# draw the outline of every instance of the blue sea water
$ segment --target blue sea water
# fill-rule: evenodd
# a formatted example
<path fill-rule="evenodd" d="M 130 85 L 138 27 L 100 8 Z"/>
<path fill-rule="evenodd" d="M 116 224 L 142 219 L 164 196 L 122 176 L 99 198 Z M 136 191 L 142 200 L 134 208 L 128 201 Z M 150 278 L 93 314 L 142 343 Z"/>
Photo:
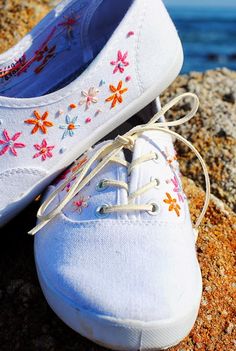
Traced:
<path fill-rule="evenodd" d="M 185 73 L 193 70 L 196 71 L 203 71 L 210 69 L 221 67 L 225 67 L 236 70 L 236 8 L 217 8 L 181 7 L 169 7 L 168 9 L 176 25 L 183 44 L 185 55 L 185 62 L 182 72 Z"/>

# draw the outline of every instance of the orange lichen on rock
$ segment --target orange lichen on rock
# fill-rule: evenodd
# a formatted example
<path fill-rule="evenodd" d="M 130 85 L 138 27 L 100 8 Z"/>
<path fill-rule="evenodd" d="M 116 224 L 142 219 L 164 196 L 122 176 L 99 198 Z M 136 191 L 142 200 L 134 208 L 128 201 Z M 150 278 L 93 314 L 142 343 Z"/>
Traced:
<path fill-rule="evenodd" d="M 36 25 L 47 13 L 52 7 L 52 1 L 42 0 L 43 1 L 34 0 L 26 1 L 16 0 L 12 0 L 8 1 L 4 0 L 5 1 L 1 1 L 0 10 L 0 53 L 4 52 L 14 45 Z"/>
<path fill-rule="evenodd" d="M 197 321 L 190 335 L 180 344 L 168 351 L 209 351 L 231 351 L 235 350 L 236 330 L 236 298 L 235 265 L 236 233 L 236 216 L 232 211 L 219 200 L 213 197 L 212 199 L 204 221 L 200 229 L 197 245 L 198 258 L 200 263 L 203 279 L 203 293 L 200 311 Z M 184 188 L 190 201 L 190 205 L 192 220 L 196 219 L 202 206 L 204 198 L 204 192 L 191 181 L 186 178 L 184 180 Z"/>

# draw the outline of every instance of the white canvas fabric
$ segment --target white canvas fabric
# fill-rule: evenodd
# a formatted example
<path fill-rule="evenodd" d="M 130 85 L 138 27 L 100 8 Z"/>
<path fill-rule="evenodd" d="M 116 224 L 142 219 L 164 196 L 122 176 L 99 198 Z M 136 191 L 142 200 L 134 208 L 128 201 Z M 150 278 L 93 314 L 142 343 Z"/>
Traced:
<path fill-rule="evenodd" d="M 40 281 L 47 300 L 57 314 L 71 327 L 81 334 L 102 345 L 116 350 L 142 350 L 167 348 L 176 344 L 189 333 L 196 319 L 200 302 L 202 286 L 200 270 L 195 251 L 195 237 L 190 217 L 187 199 L 182 188 L 178 163 L 171 136 L 161 131 L 148 131 L 139 136 L 132 147 L 131 174 L 122 162 L 126 159 L 122 151 L 119 156 L 121 163 L 111 162 L 100 172 L 63 208 L 60 214 L 56 216 L 37 233 L 35 239 L 35 260 Z M 157 204 L 156 214 L 145 211 L 128 211 L 102 215 L 97 213 L 100 206 L 107 206 L 127 205 L 130 196 L 155 178 L 158 186 L 144 192 L 131 203 L 139 204 Z M 105 145 L 99 145 L 85 155 L 62 176 L 57 183 L 51 186 L 45 199 L 62 184 L 67 184 L 49 206 L 47 213 L 60 204 L 71 189 L 78 176 L 69 183 L 65 180 L 92 158 L 95 152 Z M 105 180 L 110 180 L 127 183 L 128 189 L 111 186 L 100 189 Z M 151 153 L 156 154 L 156 158 L 140 162 L 132 169 L 137 159 Z M 90 172 L 97 166 L 96 162 Z"/>
<path fill-rule="evenodd" d="M 63 1 L 33 31 L 14 48 L 0 56 L 1 67 L 0 86 L 0 225 L 6 223 L 36 196 L 64 169 L 92 145 L 152 101 L 173 81 L 181 69 L 183 57 L 181 44 L 174 26 L 161 0 L 135 0 L 116 2 L 105 0 Z M 14 69 L 8 69 L 12 64 Z"/>

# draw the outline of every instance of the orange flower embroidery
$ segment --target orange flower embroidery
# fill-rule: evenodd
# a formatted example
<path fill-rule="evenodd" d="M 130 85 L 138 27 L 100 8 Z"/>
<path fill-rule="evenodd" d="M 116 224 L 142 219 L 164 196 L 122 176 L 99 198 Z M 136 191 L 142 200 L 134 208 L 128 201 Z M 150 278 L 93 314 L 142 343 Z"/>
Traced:
<path fill-rule="evenodd" d="M 40 114 L 36 111 L 34 111 L 34 113 L 35 119 L 30 119 L 23 121 L 26 123 L 35 125 L 31 132 L 31 134 L 35 134 L 39 129 L 45 134 L 47 133 L 47 127 L 52 127 L 54 124 L 51 122 L 46 120 L 49 114 L 47 110 L 41 117 Z"/>
<path fill-rule="evenodd" d="M 129 88 L 124 88 L 122 89 L 123 82 L 121 80 L 118 84 L 117 89 L 115 86 L 111 85 L 110 84 L 110 89 L 112 93 L 115 93 L 105 100 L 107 102 L 113 101 L 112 102 L 111 108 L 114 108 L 116 106 L 117 102 L 121 103 L 123 102 L 123 98 L 122 95 L 129 90 L 127 89 Z"/>
<path fill-rule="evenodd" d="M 169 205 L 169 211 L 172 212 L 170 211 L 175 211 L 175 212 L 179 218 L 180 214 L 180 210 L 181 208 L 177 202 L 177 201 L 174 197 L 173 199 L 169 193 L 166 193 L 167 199 L 162 200 L 165 201 L 163 202 Z"/>
<path fill-rule="evenodd" d="M 83 157 L 76 161 L 74 167 L 71 169 L 73 173 L 80 169 L 80 168 L 86 164 L 88 160 L 87 156 L 86 156 L 84 157 Z"/>

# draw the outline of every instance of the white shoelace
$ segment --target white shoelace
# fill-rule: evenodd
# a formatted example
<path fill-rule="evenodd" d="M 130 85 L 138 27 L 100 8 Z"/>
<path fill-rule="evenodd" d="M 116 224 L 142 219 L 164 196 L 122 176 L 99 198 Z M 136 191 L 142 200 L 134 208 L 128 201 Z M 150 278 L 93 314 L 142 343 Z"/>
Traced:
<path fill-rule="evenodd" d="M 201 213 L 194 226 L 195 234 L 201 223 L 209 205 L 210 197 L 210 182 L 206 164 L 197 150 L 191 143 L 179 134 L 168 129 L 168 127 L 177 126 L 184 124 L 194 117 L 199 107 L 199 99 L 195 94 L 189 93 L 185 93 L 172 100 L 163 107 L 147 124 L 138 126 L 132 129 L 122 136 L 118 136 L 114 141 L 109 142 L 99 149 L 83 167 L 77 170 L 53 192 L 49 196 L 39 209 L 37 216 L 39 220 L 39 224 L 28 233 L 34 235 L 46 225 L 54 218 L 61 213 L 62 209 L 110 162 L 118 163 L 128 167 L 129 171 L 140 164 L 157 156 L 151 153 L 147 155 L 142 156 L 130 165 L 125 160 L 121 160 L 118 156 L 123 149 L 133 150 L 135 144 L 135 140 L 143 133 L 149 131 L 161 131 L 171 135 L 185 144 L 194 152 L 201 164 L 205 178 L 206 190 L 205 202 Z M 150 213 L 155 212 L 155 204 L 148 204 L 140 205 L 130 203 L 133 199 L 157 185 L 157 180 L 155 179 L 129 196 L 128 204 L 112 206 L 101 206 L 100 210 L 102 214 L 116 212 L 139 211 L 146 211 Z M 156 123 L 168 111 L 174 106 L 178 104 L 184 98 L 193 98 L 193 106 L 190 112 L 185 116 L 176 121 Z M 48 214 L 44 214 L 49 206 L 70 181 L 77 177 L 63 200 L 52 210 Z M 106 182 L 103 186 L 111 185 L 124 188 L 128 191 L 128 185 L 124 182 L 104 180 Z M 96 162 L 99 162 L 90 173 L 91 166 Z"/>

